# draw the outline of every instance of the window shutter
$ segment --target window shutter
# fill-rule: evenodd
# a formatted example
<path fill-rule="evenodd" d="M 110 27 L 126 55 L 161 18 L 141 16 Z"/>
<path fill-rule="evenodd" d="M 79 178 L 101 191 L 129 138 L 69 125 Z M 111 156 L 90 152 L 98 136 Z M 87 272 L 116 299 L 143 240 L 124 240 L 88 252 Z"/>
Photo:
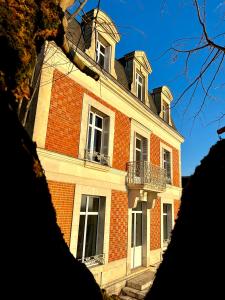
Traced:
<path fill-rule="evenodd" d="M 108 155 L 109 139 L 109 128 L 110 118 L 108 117 L 104 117 L 103 120 L 103 128 L 102 145 L 101 150 L 102 150 L 101 152 L 106 155 Z"/>
<path fill-rule="evenodd" d="M 109 73 L 110 71 L 110 63 L 111 51 L 111 47 L 109 46 L 105 48 L 105 68 Z"/>
<path fill-rule="evenodd" d="M 134 136 L 133 149 L 133 161 L 136 161 L 136 132 L 134 132 Z"/>
<path fill-rule="evenodd" d="M 143 144 L 142 143 L 143 146 L 143 150 L 142 148 L 143 153 L 142 158 L 143 156 L 143 161 L 148 161 L 148 139 L 147 138 L 143 138 L 142 142 Z"/>

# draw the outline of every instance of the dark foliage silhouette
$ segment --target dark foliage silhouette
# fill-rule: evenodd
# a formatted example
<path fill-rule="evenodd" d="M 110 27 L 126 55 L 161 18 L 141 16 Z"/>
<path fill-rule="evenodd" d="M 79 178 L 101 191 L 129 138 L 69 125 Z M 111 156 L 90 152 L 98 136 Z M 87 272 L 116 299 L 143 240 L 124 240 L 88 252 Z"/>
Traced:
<path fill-rule="evenodd" d="M 188 181 L 184 188 L 181 200 L 181 206 L 168 248 L 163 257 L 163 260 L 158 270 L 152 287 L 146 297 L 146 300 L 171 299 L 205 299 L 212 295 L 214 300 L 219 295 L 223 295 L 222 273 L 220 276 L 220 270 L 223 271 L 224 259 L 222 243 L 224 232 L 224 220 L 225 198 L 224 192 L 225 178 L 225 140 L 220 140 L 210 149 L 209 153 L 202 161 Z"/>

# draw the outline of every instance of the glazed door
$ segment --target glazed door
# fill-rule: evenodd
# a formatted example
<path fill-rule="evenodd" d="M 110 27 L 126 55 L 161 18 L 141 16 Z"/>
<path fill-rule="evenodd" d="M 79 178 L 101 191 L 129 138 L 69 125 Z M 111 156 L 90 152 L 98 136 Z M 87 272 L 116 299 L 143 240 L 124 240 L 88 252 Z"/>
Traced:
<path fill-rule="evenodd" d="M 142 204 L 143 203 L 139 202 L 136 208 L 132 209 L 132 228 L 131 247 L 131 268 L 135 268 L 141 266 L 142 264 L 142 251 L 143 231 L 143 221 Z"/>

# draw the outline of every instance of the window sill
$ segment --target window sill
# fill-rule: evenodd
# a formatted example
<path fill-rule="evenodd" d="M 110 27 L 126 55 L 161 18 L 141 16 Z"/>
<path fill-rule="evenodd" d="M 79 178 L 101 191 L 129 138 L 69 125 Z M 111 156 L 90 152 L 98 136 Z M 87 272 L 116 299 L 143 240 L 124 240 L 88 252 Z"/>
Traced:
<path fill-rule="evenodd" d="M 106 172 L 110 170 L 110 166 L 100 164 L 100 163 L 89 161 L 85 160 L 84 162 L 84 166 L 88 168 L 97 170 L 101 171 Z"/>

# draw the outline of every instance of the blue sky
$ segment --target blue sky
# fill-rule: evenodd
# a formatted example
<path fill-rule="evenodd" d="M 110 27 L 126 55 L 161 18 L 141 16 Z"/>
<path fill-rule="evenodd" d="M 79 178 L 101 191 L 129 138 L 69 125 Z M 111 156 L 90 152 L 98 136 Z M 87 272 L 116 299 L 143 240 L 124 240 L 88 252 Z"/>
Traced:
<path fill-rule="evenodd" d="M 180 53 L 177 57 L 171 52 L 161 55 L 174 44 L 180 47 L 196 45 L 197 39 L 201 34 L 201 27 L 197 21 L 197 17 L 192 0 L 100 0 L 100 8 L 108 14 L 116 25 L 121 35 L 121 40 L 117 46 L 116 53 L 116 57 L 119 58 L 125 54 L 134 50 L 141 50 L 145 51 L 152 66 L 153 71 L 149 78 L 149 90 L 159 86 L 166 85 L 170 88 L 174 96 L 174 103 L 178 99 L 182 92 L 190 83 L 194 75 L 198 74 L 199 68 L 209 53 L 207 51 L 193 55 L 190 61 L 189 71 L 187 75 L 182 75 L 184 68 L 185 56 Z M 196 118 L 194 118 L 199 109 L 204 96 L 202 88 L 197 89 L 189 107 L 188 103 L 191 98 L 191 91 L 184 96 L 176 105 L 172 105 L 172 114 L 178 131 L 185 137 L 185 141 L 182 147 L 182 175 L 191 175 L 200 161 L 208 152 L 210 147 L 218 140 L 217 129 L 225 125 L 225 118 L 219 121 L 215 121 L 225 112 L 225 95 L 224 66 L 222 65 L 220 71 L 209 92 L 211 97 L 206 99 L 205 105 Z M 206 21 L 208 31 L 210 36 L 214 36 L 225 31 L 225 1 L 221 0 L 207 0 Z M 203 84 L 207 88 L 215 72 L 220 60 L 218 59 L 216 66 L 211 68 L 206 74 Z M 89 0 L 83 10 L 86 12 L 97 6 L 98 0 Z M 217 40 L 224 45 L 224 35 Z M 179 40 L 182 38 L 191 38 L 193 39 Z"/>

